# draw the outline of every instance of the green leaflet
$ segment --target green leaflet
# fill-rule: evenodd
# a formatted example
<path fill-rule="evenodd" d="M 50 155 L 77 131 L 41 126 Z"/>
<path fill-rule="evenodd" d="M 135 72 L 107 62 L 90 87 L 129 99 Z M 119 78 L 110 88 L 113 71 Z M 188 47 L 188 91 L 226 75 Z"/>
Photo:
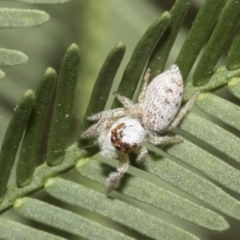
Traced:
<path fill-rule="evenodd" d="M 57 76 L 55 70 L 51 68 L 48 68 L 45 73 L 38 86 L 36 93 L 35 103 L 28 121 L 18 161 L 17 165 L 16 180 L 18 186 L 22 187 L 29 184 L 31 182 L 36 164 L 43 128 L 49 105 L 51 101 L 52 95 L 56 80 Z"/>
<path fill-rule="evenodd" d="M 229 188 L 239 193 L 240 191 L 240 171 L 216 157 L 205 151 L 201 148 L 190 142 L 184 139 L 184 144 L 180 144 L 171 146 L 167 148 L 167 152 L 178 159 L 192 167 L 203 173 L 212 179 Z M 238 205 L 239 210 L 235 209 L 230 210 L 235 218 L 239 218 L 240 210 L 240 205 Z"/>
<path fill-rule="evenodd" d="M 240 2 L 235 0 L 230 0 L 227 5 L 224 9 L 210 38 L 198 63 L 195 71 L 193 77 L 193 83 L 196 87 L 208 82 L 213 72 L 214 68 L 218 61 L 229 38 L 233 33 L 237 21 L 239 20 Z"/>
<path fill-rule="evenodd" d="M 228 101 L 222 98 L 210 93 L 204 93 L 206 94 L 201 94 L 198 98 L 195 104 L 199 107 L 198 108 L 207 113 L 219 119 L 229 125 L 239 130 L 240 130 L 240 125 L 239 121 L 240 115 L 240 108 L 239 106 Z"/>
<path fill-rule="evenodd" d="M 63 163 L 59 165 L 50 167 L 45 163 L 36 168 L 34 173 L 34 177 L 30 184 L 24 187 L 20 188 L 19 189 L 15 183 L 8 186 L 5 196 L 3 200 L 0 205 L 0 212 L 1 212 L 12 206 L 15 200 L 18 198 L 26 195 L 43 187 L 43 186 L 46 181 L 46 180 L 59 174 L 60 173 L 65 171 L 73 167 L 79 158 L 84 158 L 88 156 L 88 154 L 85 150 L 81 149 L 81 150 L 77 148 L 76 144 L 71 146 L 66 150 L 66 155 Z"/>
<path fill-rule="evenodd" d="M 230 79 L 240 76 L 240 70 L 236 70 L 232 71 L 227 70 L 226 67 L 221 67 L 217 69 L 211 77 L 211 78 L 207 83 L 202 86 L 195 86 L 193 85 L 193 81 L 189 81 L 186 86 L 184 90 L 184 94 L 183 98 L 185 102 L 187 100 L 190 98 L 197 92 L 206 92 L 212 90 L 213 90 L 227 84 Z"/>
<path fill-rule="evenodd" d="M 91 124 L 91 122 L 87 120 L 87 116 L 88 117 L 103 110 L 104 110 L 105 105 L 109 96 L 113 81 L 120 65 L 124 56 L 126 49 L 126 45 L 122 42 L 118 42 L 110 52 L 106 58 L 103 64 L 95 83 L 94 86 L 88 106 L 84 115 L 83 121 L 81 125 L 81 129 L 80 132 L 87 129 Z"/>
<path fill-rule="evenodd" d="M 107 240 L 118 239 L 124 239 L 128 240 L 133 239 L 126 236 L 110 228 L 105 227 L 95 222 L 89 220 L 79 215 L 52 205 L 43 202 L 36 199 L 27 198 L 17 199 L 14 204 L 14 208 L 16 212 L 28 218 L 47 225 L 52 226 L 58 229 L 60 229 L 72 234 L 89 239 L 94 239 L 98 240 L 100 235 L 102 239 L 109 239 Z"/>
<path fill-rule="evenodd" d="M 221 189 L 206 179 L 183 167 L 171 160 L 153 153 L 151 153 L 148 161 L 146 161 L 146 165 L 147 171 L 158 177 L 168 182 L 174 186 L 186 192 L 190 195 L 195 197 L 205 202 L 211 206 L 235 218 L 239 219 L 240 205 L 238 201 L 226 193 Z"/>
<path fill-rule="evenodd" d="M 200 9 L 194 22 L 190 30 L 178 55 L 175 63 L 178 65 L 181 70 L 182 75 L 185 80 L 191 70 L 191 69 L 201 50 L 208 38 L 211 33 L 212 29 L 216 23 L 219 16 L 224 6 L 227 1 L 225 0 L 219 0 L 217 1 L 213 0 L 205 0 L 203 5 Z"/>
<path fill-rule="evenodd" d="M 235 70 L 240 68 L 239 60 L 240 56 L 239 50 L 240 46 L 240 30 L 238 30 L 238 32 L 235 37 L 230 49 L 228 53 L 228 55 L 226 61 L 226 67 L 230 70 Z"/>
<path fill-rule="evenodd" d="M 0 24 L 0 28 L 4 28 L 23 27 L 28 27 L 40 25 L 44 23 L 49 20 L 49 15 L 43 11 L 35 10 L 16 9 L 0 8 L 0 13 L 1 17 Z"/>
<path fill-rule="evenodd" d="M 212 146 L 217 149 L 221 152 L 235 160 L 235 161 L 240 162 L 240 153 L 238 147 L 240 144 L 240 139 L 231 133 L 227 131 L 215 124 L 213 124 L 209 121 L 193 113 L 189 113 L 185 118 L 183 122 L 180 124 L 180 128 L 193 135 L 197 138 Z M 197 123 L 198 127 L 196 129 L 196 125 Z M 225 143 L 227 142 L 228 144 Z"/>
<path fill-rule="evenodd" d="M 134 177 L 128 179 L 126 184 L 121 190 L 122 193 L 130 197 L 149 204 L 155 207 L 163 210 L 193 222 L 203 227 L 220 231 L 229 228 L 228 223 L 219 215 L 214 212 L 202 207 L 195 204 L 188 200 L 178 196 L 155 185 L 140 178 Z M 106 168 L 106 165 L 102 164 L 98 161 L 90 159 L 92 160 L 80 160 L 77 164 L 77 170 L 84 176 L 91 179 L 99 182 L 103 185 L 105 182 L 105 177 L 102 173 L 104 168 L 110 173 L 110 169 Z"/>
<path fill-rule="evenodd" d="M 0 201 L 4 196 L 8 180 L 12 169 L 19 144 L 22 138 L 23 133 L 25 129 L 25 127 L 33 106 L 35 98 L 35 94 L 29 89 L 22 97 L 15 109 L 15 111 L 6 131 L 2 144 L 0 154 Z"/>
<path fill-rule="evenodd" d="M 0 48 L 0 66 L 13 66 L 21 64 L 26 62 L 27 60 L 28 62 L 28 57 L 23 53 L 19 51 L 8 49 Z"/>
<path fill-rule="evenodd" d="M 72 115 L 74 100 L 75 90 L 78 77 L 78 71 L 80 60 L 80 52 L 78 47 L 76 44 L 72 44 L 68 49 L 65 54 L 63 59 L 58 79 L 56 90 L 56 98 L 55 98 L 53 114 L 51 122 L 51 126 L 49 135 L 47 151 L 46 156 L 46 160 L 49 165 L 56 165 L 60 164 L 63 160 L 65 155 L 65 151 L 71 124 L 72 119 Z"/>
<path fill-rule="evenodd" d="M 1 70 L 0 71 L 0 81 L 2 79 L 6 76 L 4 72 Z"/>
<path fill-rule="evenodd" d="M 173 6 L 170 11 L 171 18 L 171 22 L 169 26 L 159 41 L 151 56 L 147 67 L 151 69 L 151 79 L 161 73 L 164 68 L 170 52 L 177 36 L 184 20 L 186 14 L 189 9 L 190 5 L 192 1 L 190 0 L 177 0 Z"/>
<path fill-rule="evenodd" d="M 50 17 L 46 12 L 37 10 L 27 9 L 2 8 L 0 8 L 0 17 L 1 15 L 0 24 L 0 28 L 4 29 L 6 28 L 29 27 L 37 26 L 42 24 L 48 21 Z M 21 64 L 27 62 L 28 58 L 25 54 L 19 51 L 15 50 L 0 48 L 0 66 L 13 66 Z M 65 3 L 71 0 L 16 0 L 16 2 L 34 3 L 39 4 L 39 3 L 50 4 Z M 0 79 L 5 78 L 5 73 L 0 70 Z"/>
<path fill-rule="evenodd" d="M 232 94 L 238 98 L 240 98 L 240 78 L 233 78 L 229 81 L 228 86 L 228 87 Z"/>
<path fill-rule="evenodd" d="M 25 225 L 12 221 L 6 219 L 0 218 L 0 225 L 1 239 L 9 240 L 12 239 L 16 239 L 33 240 L 31 239 L 38 240 L 46 239 L 49 240 L 63 240 L 66 238 L 59 237 L 55 235 L 29 227 Z"/>
<path fill-rule="evenodd" d="M 190 234 L 180 229 L 145 212 L 144 211 L 116 199 L 107 198 L 105 194 L 102 194 L 95 191 L 74 183 L 65 180 L 59 179 L 53 179 L 55 180 L 50 180 L 46 183 L 45 188 L 49 194 L 62 200 L 67 202 L 87 209 L 91 211 L 99 213 L 109 218 L 141 233 L 149 237 L 156 239 L 174 239 L 178 240 L 183 239 L 198 239 Z M 82 161 L 78 164 L 82 167 Z M 67 194 L 72 196 L 66 198 Z"/>

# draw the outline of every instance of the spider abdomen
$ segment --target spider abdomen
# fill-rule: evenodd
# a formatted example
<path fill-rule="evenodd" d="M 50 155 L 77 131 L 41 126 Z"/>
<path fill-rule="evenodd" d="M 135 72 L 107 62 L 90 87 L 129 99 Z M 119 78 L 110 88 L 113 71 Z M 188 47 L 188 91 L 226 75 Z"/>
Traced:
<path fill-rule="evenodd" d="M 128 117 L 124 117 L 117 120 L 112 126 L 110 132 L 111 130 L 111 141 L 115 148 L 117 150 L 121 152 L 126 153 L 130 152 L 135 148 L 141 144 L 144 139 L 145 135 L 145 131 L 137 119 L 133 119 Z"/>
<path fill-rule="evenodd" d="M 179 69 L 177 65 L 172 65 L 168 70 L 161 74 L 155 77 L 151 83 L 147 87 L 144 101 L 142 103 L 143 114 L 142 115 L 142 122 L 145 127 L 151 131 L 162 132 L 167 128 L 175 117 L 180 107 L 182 99 L 183 93 L 183 80 Z"/>

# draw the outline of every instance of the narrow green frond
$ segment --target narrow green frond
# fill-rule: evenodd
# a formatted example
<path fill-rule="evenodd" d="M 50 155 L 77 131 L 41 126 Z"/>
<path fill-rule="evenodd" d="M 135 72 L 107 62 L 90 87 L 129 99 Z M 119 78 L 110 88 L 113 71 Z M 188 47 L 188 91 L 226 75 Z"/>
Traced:
<path fill-rule="evenodd" d="M 240 108 L 239 106 L 228 101 L 222 98 L 210 93 L 202 93 L 198 98 L 196 102 L 196 104 L 198 108 L 207 113 L 221 120 L 227 124 L 239 130 L 240 130 L 240 121 L 239 123 L 240 115 Z"/>
<path fill-rule="evenodd" d="M 191 171 L 175 163 L 167 158 L 151 153 L 148 160 L 145 163 L 148 172 L 160 178 L 193 196 L 199 199 L 222 212 L 239 220 L 240 207 L 240 203 L 235 199 L 226 193 L 220 188 L 215 185 L 204 178 L 199 176 Z M 191 161 L 194 161 L 193 157 Z"/>
<path fill-rule="evenodd" d="M 209 81 L 211 75 L 222 53 L 227 42 L 232 34 L 237 22 L 239 21 L 240 1 L 230 0 L 224 10 L 219 19 L 214 31 L 211 36 L 203 53 L 199 61 L 193 76 L 193 83 L 195 86 L 199 86 Z"/>
<path fill-rule="evenodd" d="M 210 178 L 232 190 L 240 193 L 240 171 L 233 167 L 229 165 L 220 159 L 203 150 L 203 149 L 190 142 L 185 139 L 183 144 L 178 144 L 168 147 L 167 152 L 178 159 L 208 176 Z M 240 211 L 238 214 L 240 220 Z"/>
<path fill-rule="evenodd" d="M 171 20 L 170 12 L 165 12 L 156 20 L 152 24 L 146 31 L 136 46 L 130 59 L 126 67 L 120 84 L 118 88 L 117 92 L 131 99 L 132 98 L 145 67 L 151 55 L 159 40 L 169 25 Z M 116 108 L 121 104 L 115 99 L 113 103 L 112 108 Z"/>
<path fill-rule="evenodd" d="M 213 90 L 227 84 L 228 82 L 231 78 L 240 77 L 240 69 L 232 71 L 227 70 L 226 67 L 219 67 L 214 73 L 211 78 L 207 83 L 202 86 L 194 86 L 192 81 L 188 82 L 184 90 L 184 95 L 183 97 L 184 101 L 185 101 L 191 98 L 195 93 L 200 92 L 204 92 L 208 91 Z"/>
<path fill-rule="evenodd" d="M 1 70 L 0 71 L 0 80 L 4 78 L 5 78 L 6 74 Z"/>
<path fill-rule="evenodd" d="M 179 127 L 189 133 L 195 136 L 196 138 L 201 140 L 217 149 L 221 152 L 227 155 L 233 159 L 238 162 L 240 162 L 240 153 L 239 149 L 240 143 L 240 139 L 231 133 L 203 118 L 193 113 L 189 113 L 184 119 L 184 120 L 180 125 Z M 196 125 L 198 126 L 196 129 Z M 227 142 L 228 144 L 225 143 Z"/>
<path fill-rule="evenodd" d="M 9 1 L 20 2 L 24 3 L 39 4 L 53 4 L 64 3 L 72 1 L 73 0 L 11 0 Z M 5 0 L 0 0 L 3 1 Z"/>
<path fill-rule="evenodd" d="M 23 53 L 19 51 L 8 49 L 0 48 L 0 66 L 12 66 L 19 65 L 28 61 L 28 56 Z"/>
<path fill-rule="evenodd" d="M 22 187 L 29 184 L 31 182 L 33 175 L 38 153 L 44 124 L 48 109 L 49 105 L 51 101 L 53 91 L 57 76 L 55 70 L 51 68 L 48 68 L 45 73 L 38 86 L 36 93 L 35 103 L 28 121 L 26 130 L 25 134 L 21 148 L 19 158 L 17 165 L 16 180 L 18 187 Z"/>
<path fill-rule="evenodd" d="M 88 157 L 89 153 L 86 151 L 82 149 L 81 150 L 75 145 L 73 145 L 67 149 L 65 158 L 61 165 L 53 166 L 49 166 L 45 163 L 40 166 L 35 170 L 34 177 L 30 184 L 24 187 L 20 188 L 18 188 L 16 184 L 13 184 L 8 187 L 4 198 L 0 205 L 0 212 L 1 212 L 12 206 L 15 200 L 20 197 L 24 196 L 43 187 L 44 184 L 48 179 L 53 177 L 69 169 L 73 168 L 76 163 L 79 159 Z M 95 152 L 97 152 L 97 149 L 95 149 Z"/>
<path fill-rule="evenodd" d="M 111 87 L 116 74 L 121 63 L 124 55 L 125 54 L 126 46 L 123 42 L 118 42 L 110 52 L 104 62 L 93 88 L 88 106 L 84 115 L 83 121 L 81 125 L 81 130 L 80 132 L 87 129 L 91 124 L 91 122 L 87 121 L 87 117 L 88 117 L 103 110 L 110 94 Z"/>
<path fill-rule="evenodd" d="M 226 67 L 230 70 L 235 70 L 240 68 L 240 60 L 239 62 L 240 56 L 240 50 L 239 52 L 240 46 L 240 30 L 238 30 L 238 32 L 235 37 L 232 44 L 227 56 L 226 63 Z"/>
<path fill-rule="evenodd" d="M 169 26 L 165 32 L 154 50 L 152 55 L 151 56 L 148 66 L 151 70 L 151 78 L 153 78 L 162 72 L 166 63 L 167 60 L 172 47 L 178 34 L 184 20 L 186 14 L 191 4 L 192 0 L 177 0 L 170 11 L 171 17 L 171 22 Z"/>
<path fill-rule="evenodd" d="M 133 239 L 122 234 L 110 228 L 108 228 L 97 223 L 89 220 L 79 215 L 52 205 L 43 202 L 36 199 L 26 198 L 19 198 L 14 204 L 14 208 L 16 212 L 25 217 L 44 224 L 60 229 L 77 236 L 86 238 L 87 239 L 98 240 L 100 235 L 102 239 L 107 239 L 111 240 L 116 239 Z"/>
<path fill-rule="evenodd" d="M 170 192 L 159 187 L 145 180 L 140 178 L 135 177 L 133 178 L 129 178 L 126 185 L 121 189 L 121 193 L 138 200 L 149 204 L 157 208 L 173 214 L 193 222 L 197 224 L 206 228 L 221 231 L 230 228 L 228 224 L 221 216 L 214 212 L 200 206 L 190 201 Z M 102 173 L 103 167 L 105 166 L 98 161 L 91 159 L 87 165 L 83 167 L 79 167 L 78 170 L 81 174 L 86 177 L 104 184 L 106 181 Z"/>
<path fill-rule="evenodd" d="M 74 99 L 75 90 L 78 76 L 78 71 L 80 60 L 80 54 L 78 46 L 76 44 L 72 44 L 68 49 L 65 54 L 64 58 L 63 58 L 58 80 L 56 92 L 56 98 L 55 98 L 53 114 L 49 136 L 46 158 L 47 163 L 50 165 L 55 165 L 59 164 L 63 161 L 67 142 L 71 124 Z"/>
<path fill-rule="evenodd" d="M 228 0 L 205 0 L 203 5 L 199 11 L 189 32 L 180 51 L 175 63 L 178 65 L 181 70 L 181 73 L 184 79 L 186 79 L 191 69 L 201 50 L 208 38 L 221 12 L 227 1 Z"/>
<path fill-rule="evenodd" d="M 49 15 L 45 12 L 37 10 L 17 9 L 4 8 L 0 8 L 0 17 L 1 15 L 0 24 L 0 28 L 4 28 L 23 27 L 30 27 L 40 25 L 44 23 L 49 20 Z"/>
<path fill-rule="evenodd" d="M 233 95 L 240 99 L 240 78 L 233 78 L 229 81 L 228 86 L 228 88 Z"/>
<path fill-rule="evenodd" d="M 0 218 L 0 230 L 1 234 L 0 238 L 6 240 L 18 239 L 31 240 L 40 240 L 44 239 L 51 240 L 63 240 L 66 238 L 59 237 L 52 234 L 48 233 L 44 231 L 38 230 L 31 227 L 26 226 L 22 224 L 12 221 L 6 219 Z"/>
<path fill-rule="evenodd" d="M 107 198 L 105 194 L 102 194 L 75 183 L 60 179 L 58 179 L 46 184 L 46 189 L 49 194 L 62 200 L 77 206 L 85 208 L 91 211 L 99 213 L 113 220 L 139 232 L 145 235 L 154 239 L 174 239 L 178 240 L 183 239 L 199 239 L 192 235 L 178 228 L 143 211 L 119 200 Z M 71 195 L 71 197 L 67 197 L 67 195 Z M 81 162 L 80 164 L 82 168 L 83 167 Z"/>
<path fill-rule="evenodd" d="M 15 109 L 15 111 L 6 131 L 2 144 L 0 155 L 0 201 L 5 193 L 6 188 L 10 173 L 12 169 L 19 144 L 22 138 L 23 133 L 34 103 L 35 96 L 32 90 L 28 90 L 22 97 Z"/>

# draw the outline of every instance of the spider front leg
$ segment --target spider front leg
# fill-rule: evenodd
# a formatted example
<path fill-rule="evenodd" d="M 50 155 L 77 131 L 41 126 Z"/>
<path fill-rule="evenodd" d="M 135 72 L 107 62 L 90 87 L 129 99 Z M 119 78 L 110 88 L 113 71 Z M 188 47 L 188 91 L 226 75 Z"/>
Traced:
<path fill-rule="evenodd" d="M 81 134 L 81 138 L 85 139 L 88 138 L 97 136 L 104 122 L 104 120 L 99 120 L 99 121 L 91 126 Z"/>
<path fill-rule="evenodd" d="M 154 134 L 149 133 L 146 137 L 146 140 L 153 144 L 154 145 L 160 145 L 172 143 L 180 143 L 184 141 L 181 138 L 177 137 L 173 137 L 165 136 L 161 137 L 153 135 Z"/>
<path fill-rule="evenodd" d="M 152 71 L 148 68 L 145 73 L 143 80 L 143 83 L 141 91 L 139 94 L 138 101 L 140 103 L 144 101 L 146 90 L 149 82 L 150 76 L 150 71 Z"/>
<path fill-rule="evenodd" d="M 103 118 L 118 118 L 124 116 L 124 109 L 122 108 L 115 108 L 117 109 L 103 111 L 93 115 L 92 114 L 89 118 L 88 116 L 88 120 L 93 121 L 99 120 Z"/>
<path fill-rule="evenodd" d="M 108 194 L 110 192 L 117 186 L 121 179 L 127 171 L 129 164 L 129 158 L 128 154 L 120 154 L 119 163 L 119 165 L 116 171 L 117 172 L 114 172 L 110 173 L 108 178 L 107 179 L 107 190 Z"/>

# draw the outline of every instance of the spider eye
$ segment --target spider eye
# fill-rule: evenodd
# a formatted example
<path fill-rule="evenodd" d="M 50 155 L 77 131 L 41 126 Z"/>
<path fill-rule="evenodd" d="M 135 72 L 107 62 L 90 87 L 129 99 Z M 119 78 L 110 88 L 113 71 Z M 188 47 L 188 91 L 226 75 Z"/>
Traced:
<path fill-rule="evenodd" d="M 133 119 L 127 118 L 125 117 L 120 119 L 114 123 L 111 129 L 111 141 L 116 149 L 117 150 L 124 153 L 128 153 L 141 144 L 145 136 L 145 132 L 143 128 L 137 119 Z"/>

